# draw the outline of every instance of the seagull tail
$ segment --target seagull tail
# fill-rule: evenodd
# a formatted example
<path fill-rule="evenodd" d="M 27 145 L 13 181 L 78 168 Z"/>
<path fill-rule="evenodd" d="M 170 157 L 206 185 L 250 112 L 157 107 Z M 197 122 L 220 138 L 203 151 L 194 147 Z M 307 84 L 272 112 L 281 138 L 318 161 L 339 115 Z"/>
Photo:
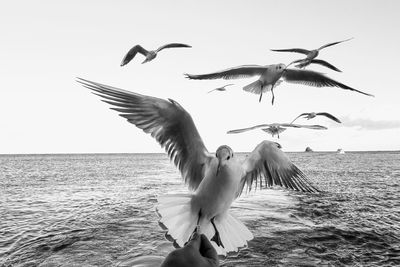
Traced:
<path fill-rule="evenodd" d="M 244 91 L 249 92 L 260 95 L 262 93 L 266 93 L 264 92 L 270 91 L 272 86 L 271 85 L 263 86 L 262 82 L 259 80 L 256 81 L 245 86 L 243 88 Z"/>
<path fill-rule="evenodd" d="M 243 223 L 228 212 L 224 214 L 216 216 L 214 221 L 216 229 L 219 233 L 220 238 L 221 242 L 226 253 L 231 252 L 237 252 L 239 248 L 247 247 L 247 242 L 254 238 L 252 234 L 248 229 Z M 218 248 L 221 249 L 221 247 Z"/>
<path fill-rule="evenodd" d="M 186 242 L 188 242 L 192 234 L 195 230 L 197 225 L 198 216 L 198 212 L 193 210 L 191 204 L 192 194 L 171 194 L 169 195 L 159 196 L 157 200 L 159 204 L 156 206 L 156 210 L 160 218 L 158 222 L 168 230 L 166 235 L 172 237 L 179 246 L 183 247 Z"/>
<path fill-rule="evenodd" d="M 199 220 L 200 211 L 192 205 L 193 194 L 171 194 L 158 197 L 158 204 L 156 208 L 157 212 L 160 217 L 159 223 L 167 230 L 166 237 L 172 237 L 178 246 L 183 247 L 189 240 L 191 236 L 196 229 L 199 222 L 199 227 L 200 233 L 204 234 L 209 239 L 219 255 L 225 255 L 229 252 L 238 251 L 239 248 L 247 246 L 247 241 L 253 239 L 253 236 L 246 226 L 228 212 L 218 215 L 214 219 L 214 227 L 210 220 L 203 217 Z M 215 240 L 216 234 L 215 228 L 218 232 L 220 240 Z"/>

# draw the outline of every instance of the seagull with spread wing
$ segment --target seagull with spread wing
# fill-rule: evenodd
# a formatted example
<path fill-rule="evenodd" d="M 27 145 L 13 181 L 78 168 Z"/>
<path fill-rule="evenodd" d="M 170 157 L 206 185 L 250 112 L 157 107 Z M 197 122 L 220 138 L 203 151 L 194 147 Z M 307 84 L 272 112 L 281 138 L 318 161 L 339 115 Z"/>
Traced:
<path fill-rule="evenodd" d="M 160 221 L 168 230 L 167 234 L 171 236 L 179 246 L 183 246 L 189 239 L 193 232 L 197 231 L 204 234 L 210 239 L 220 255 L 224 255 L 228 252 L 235 251 L 247 245 L 247 241 L 253 238 L 252 234 L 243 223 L 232 215 L 229 211 L 232 202 L 239 197 L 247 184 L 247 189 L 250 190 L 255 181 L 261 187 L 281 186 L 294 190 L 306 192 L 318 192 L 301 171 L 289 159 L 280 149 L 280 145 L 274 142 L 262 141 L 244 161 L 240 163 L 230 146 L 223 145 L 218 148 L 215 154 L 210 153 L 206 148 L 200 136 L 190 115 L 182 106 L 172 99 L 165 100 L 128 91 L 78 78 L 78 82 L 98 95 L 125 119 L 153 137 L 165 150 L 178 169 L 191 192 L 187 194 L 172 194 L 158 197 L 158 205 L 156 209 L 160 217 Z"/>
<path fill-rule="evenodd" d="M 235 84 L 228 84 L 226 85 L 225 85 L 221 87 L 216 88 L 209 91 L 208 93 L 210 93 L 214 91 L 226 91 L 227 90 L 226 87 L 234 85 Z"/>
<path fill-rule="evenodd" d="M 351 40 L 352 38 L 346 40 L 330 43 L 322 46 L 317 49 L 312 50 L 308 50 L 300 48 L 282 49 L 271 49 L 271 51 L 278 52 L 290 52 L 301 53 L 306 55 L 306 58 L 293 61 L 291 64 L 299 63 L 298 64 L 294 66 L 300 68 L 304 68 L 307 66 L 311 64 L 318 64 L 326 67 L 331 69 L 335 71 L 342 72 L 339 69 L 327 62 L 323 60 L 318 59 L 314 59 L 319 55 L 319 51 L 325 48 L 344 42 Z"/>
<path fill-rule="evenodd" d="M 270 124 L 263 124 L 241 129 L 231 130 L 226 133 L 231 134 L 233 134 L 240 133 L 252 130 L 261 128 L 263 131 L 268 133 L 272 135 L 273 138 L 276 134 L 278 139 L 279 139 L 279 134 L 285 131 L 288 127 L 297 128 L 304 128 L 318 130 L 326 130 L 327 128 L 323 126 L 317 125 L 303 125 L 295 124 L 289 123 L 291 124 L 285 123 L 274 123 Z"/>
<path fill-rule="evenodd" d="M 141 46 L 140 45 L 136 45 L 130 49 L 123 59 L 121 63 L 121 67 L 127 64 L 135 57 L 138 52 L 144 56 L 145 56 L 145 60 L 141 63 L 143 64 L 147 62 L 152 61 L 157 55 L 157 53 L 164 49 L 169 48 L 191 48 L 191 46 L 189 45 L 178 43 L 169 43 L 171 44 L 167 44 L 160 47 L 156 50 L 152 50 L 148 51 Z"/>
<path fill-rule="evenodd" d="M 196 75 L 189 74 L 185 74 L 186 78 L 199 80 L 210 79 L 231 79 L 246 78 L 254 76 L 259 76 L 258 80 L 242 88 L 245 91 L 260 95 L 259 100 L 260 102 L 262 98 L 262 94 L 268 91 L 272 91 L 272 105 L 274 102 L 274 88 L 281 83 L 281 78 L 286 81 L 292 83 L 298 83 L 310 86 L 319 87 L 336 87 L 357 92 L 365 95 L 372 96 L 372 95 L 358 90 L 336 81 L 328 77 L 321 73 L 309 70 L 294 69 L 290 69 L 284 64 L 275 64 L 273 65 L 268 65 L 264 66 L 256 65 L 244 65 L 212 73 Z"/>
<path fill-rule="evenodd" d="M 338 123 L 341 123 L 341 121 L 337 118 L 329 113 L 325 112 L 312 112 L 308 113 L 303 113 L 296 117 L 291 123 L 292 123 L 298 119 L 298 118 L 303 117 L 307 118 L 307 120 L 313 119 L 314 118 L 318 116 L 324 116 Z"/>

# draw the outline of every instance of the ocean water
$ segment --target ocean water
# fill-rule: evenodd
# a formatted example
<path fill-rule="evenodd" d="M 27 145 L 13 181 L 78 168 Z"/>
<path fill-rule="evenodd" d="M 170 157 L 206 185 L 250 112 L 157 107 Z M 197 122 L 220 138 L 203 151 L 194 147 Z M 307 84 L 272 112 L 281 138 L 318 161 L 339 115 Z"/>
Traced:
<path fill-rule="evenodd" d="M 174 247 L 164 236 L 165 232 L 159 227 L 155 207 L 157 196 L 161 194 L 187 191 L 179 174 L 165 154 L 96 154 L 92 155 L 0 155 L 0 266 L 146 266 L 156 266 Z M 287 153 L 292 161 L 324 192 L 320 194 L 309 194 L 277 189 L 258 190 L 242 197 L 235 202 L 231 210 L 251 230 L 255 237 L 246 248 L 237 253 L 221 259 L 221 266 L 400 266 L 400 152 L 364 152 L 340 154 L 338 153 Z"/>

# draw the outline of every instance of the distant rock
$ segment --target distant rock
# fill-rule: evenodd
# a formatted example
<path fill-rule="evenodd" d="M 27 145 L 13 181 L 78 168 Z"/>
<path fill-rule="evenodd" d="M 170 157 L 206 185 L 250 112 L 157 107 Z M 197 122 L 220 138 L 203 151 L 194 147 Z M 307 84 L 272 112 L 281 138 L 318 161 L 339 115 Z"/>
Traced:
<path fill-rule="evenodd" d="M 305 150 L 305 152 L 313 152 L 313 150 L 309 147 L 308 146 Z"/>

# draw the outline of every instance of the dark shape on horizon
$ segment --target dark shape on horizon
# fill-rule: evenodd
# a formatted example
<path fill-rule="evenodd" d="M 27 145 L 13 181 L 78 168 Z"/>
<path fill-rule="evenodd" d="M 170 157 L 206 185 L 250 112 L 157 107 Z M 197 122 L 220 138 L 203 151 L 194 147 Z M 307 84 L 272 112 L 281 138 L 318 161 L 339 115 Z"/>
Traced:
<path fill-rule="evenodd" d="M 331 43 L 322 46 L 317 49 L 312 50 L 308 50 L 300 48 L 282 49 L 271 49 L 271 51 L 278 52 L 290 52 L 301 53 L 306 55 L 306 58 L 293 61 L 289 65 L 293 64 L 298 63 L 295 67 L 300 68 L 304 68 L 309 65 L 312 64 L 318 64 L 326 67 L 338 72 L 342 72 L 339 69 L 327 62 L 323 60 L 318 59 L 314 59 L 319 55 L 319 51 L 327 47 L 328 47 L 344 42 L 345 42 L 350 40 L 354 38 L 350 38 L 345 40 Z"/>
<path fill-rule="evenodd" d="M 226 85 L 225 85 L 221 87 L 216 88 L 209 91 L 208 93 L 210 93 L 214 91 L 226 91 L 227 90 L 226 87 L 234 85 L 235 84 L 228 84 Z"/>
<path fill-rule="evenodd" d="M 142 64 L 153 60 L 157 55 L 157 53 L 164 49 L 169 48 L 191 48 L 191 46 L 189 45 L 178 43 L 169 43 L 171 44 L 167 44 L 160 47 L 156 50 L 152 50 L 148 51 L 141 46 L 140 45 L 136 45 L 130 49 L 128 53 L 126 54 L 121 63 L 121 67 L 127 64 L 135 57 L 137 53 L 139 53 L 146 57 Z"/>
<path fill-rule="evenodd" d="M 229 134 L 235 134 L 244 132 L 260 128 L 262 128 L 263 131 L 268 133 L 272 135 L 273 138 L 276 134 L 278 139 L 280 138 L 279 134 L 286 130 L 287 127 L 298 128 L 304 128 L 318 130 L 324 130 L 328 129 L 324 126 L 318 125 L 303 125 L 288 123 L 274 123 L 270 124 L 263 124 L 241 129 L 231 130 L 226 133 Z"/>
<path fill-rule="evenodd" d="M 305 152 L 315 152 L 309 147 L 308 146 L 305 150 Z"/>
<path fill-rule="evenodd" d="M 309 120 L 316 117 L 317 116 L 324 116 L 338 123 L 341 123 L 341 121 L 337 118 L 329 113 L 325 112 L 317 112 L 319 113 L 313 112 L 309 112 L 311 113 L 303 113 L 296 117 L 291 123 L 292 123 L 298 119 L 299 118 L 304 116 L 308 120 Z"/>
<path fill-rule="evenodd" d="M 185 194 L 169 194 L 158 197 L 157 213 L 160 217 L 160 223 L 168 229 L 167 234 L 171 236 L 179 246 L 183 246 L 198 228 L 211 240 L 215 240 L 218 254 L 222 255 L 246 246 L 253 236 L 246 226 L 232 215 L 229 211 L 231 204 L 243 192 L 246 184 L 249 191 L 253 186 L 263 188 L 277 185 L 294 190 L 308 192 L 319 192 L 299 169 L 294 165 L 280 148 L 278 143 L 265 140 L 261 142 L 243 162 L 236 156 L 231 148 L 225 145 L 220 146 L 215 153 L 210 153 L 205 146 L 189 113 L 178 103 L 171 99 L 166 100 L 144 95 L 78 78 L 78 82 L 102 98 L 103 102 L 110 104 L 112 109 L 118 112 L 120 116 L 152 136 L 164 148 L 171 160 L 179 170 L 191 193 Z"/>
<path fill-rule="evenodd" d="M 270 90 L 272 94 L 272 106 L 274 102 L 274 88 L 282 82 L 281 78 L 287 82 L 292 83 L 297 83 L 315 87 L 336 87 L 357 92 L 365 95 L 372 96 L 373 95 L 357 90 L 330 78 L 321 73 L 309 70 L 293 69 L 289 69 L 286 65 L 281 63 L 282 64 L 264 65 L 266 66 L 256 65 L 244 65 L 206 74 L 195 75 L 191 74 L 185 74 L 186 78 L 198 80 L 211 79 L 233 79 L 246 78 L 254 76 L 260 76 L 258 80 L 242 88 L 245 91 L 260 95 L 259 102 L 262 100 L 262 94 Z"/>

